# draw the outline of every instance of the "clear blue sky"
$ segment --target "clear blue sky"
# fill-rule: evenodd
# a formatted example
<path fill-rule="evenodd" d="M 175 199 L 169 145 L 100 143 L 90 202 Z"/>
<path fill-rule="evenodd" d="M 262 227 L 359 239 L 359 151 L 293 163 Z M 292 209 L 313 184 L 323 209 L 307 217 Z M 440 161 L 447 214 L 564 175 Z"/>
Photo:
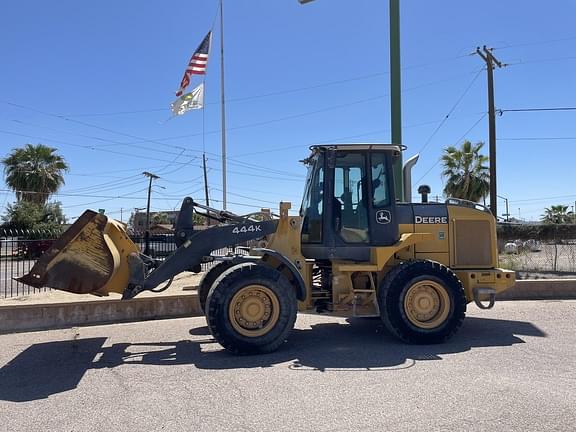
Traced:
<path fill-rule="evenodd" d="M 206 81 L 207 108 L 168 121 L 170 105 L 188 59 L 216 19 L 217 0 L 154 2 L 105 0 L 97 2 L 21 0 L 4 4 L 0 19 L 0 50 L 3 74 L 0 83 L 0 156 L 5 157 L 13 147 L 40 142 L 57 148 L 72 168 L 58 196 L 69 219 L 78 216 L 86 208 L 104 208 L 109 215 L 119 219 L 122 207 L 124 221 L 135 207 L 145 207 L 147 181 L 140 173 L 145 170 L 161 175 L 153 192 L 153 210 L 177 209 L 185 195 L 202 200 L 201 151 L 207 152 L 213 206 L 221 207 L 219 83 L 219 32 L 217 26 Z M 318 0 L 302 7 L 296 0 L 225 0 L 226 84 L 229 169 L 229 209 L 242 213 L 290 199 L 298 209 L 306 171 L 298 161 L 307 156 L 310 144 L 335 142 L 390 142 L 388 2 L 383 0 Z M 486 76 L 481 58 L 469 54 L 480 44 L 495 47 L 494 56 L 511 66 L 495 71 L 496 105 L 498 109 L 513 109 L 576 106 L 576 57 L 575 2 L 567 1 L 548 3 L 533 0 L 435 1 L 401 0 L 403 115 L 403 141 L 408 147 L 406 157 L 421 152 L 413 180 L 431 185 L 433 195 L 443 195 L 438 159 L 444 146 L 458 144 L 463 140 L 488 141 Z M 576 194 L 574 184 L 576 129 L 574 112 L 505 113 L 497 118 L 498 148 L 498 192 L 510 200 L 510 214 L 537 220 L 545 207 L 554 204 L 574 205 Z M 0 213 L 15 198 L 1 186 Z M 504 212 L 504 202 L 499 200 L 500 213 Z"/>

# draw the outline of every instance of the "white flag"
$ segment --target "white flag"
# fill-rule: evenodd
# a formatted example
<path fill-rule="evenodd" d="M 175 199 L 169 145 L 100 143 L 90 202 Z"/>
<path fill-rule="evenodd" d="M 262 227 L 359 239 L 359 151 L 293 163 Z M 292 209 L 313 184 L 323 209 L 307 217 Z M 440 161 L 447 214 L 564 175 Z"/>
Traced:
<path fill-rule="evenodd" d="M 178 116 L 182 115 L 190 110 L 198 109 L 202 109 L 204 104 L 204 83 L 201 84 L 192 90 L 192 91 L 181 96 L 171 104 L 171 109 L 174 115 Z"/>

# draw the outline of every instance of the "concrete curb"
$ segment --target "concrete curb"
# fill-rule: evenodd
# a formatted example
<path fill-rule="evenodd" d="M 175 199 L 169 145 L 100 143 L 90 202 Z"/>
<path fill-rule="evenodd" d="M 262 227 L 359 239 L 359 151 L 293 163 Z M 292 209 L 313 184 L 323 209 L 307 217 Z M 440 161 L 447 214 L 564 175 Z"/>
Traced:
<path fill-rule="evenodd" d="M 123 301 L 119 299 L 33 304 L 4 305 L 0 307 L 0 334 L 104 324 L 198 316 L 202 316 L 197 295 L 191 294 L 165 295 L 136 298 L 129 301 Z M 518 281 L 515 287 L 497 296 L 497 300 L 555 300 L 576 299 L 576 279 L 542 279 L 540 280 L 526 280 Z"/>
<path fill-rule="evenodd" d="M 0 306 L 0 334 L 71 327 L 126 322 L 197 316 L 202 315 L 197 295 L 193 294 L 176 295 L 136 298 L 129 301 L 123 301 L 119 299 L 113 299 L 59 303 Z"/>
<path fill-rule="evenodd" d="M 559 300 L 576 299 L 576 279 L 538 279 L 536 280 L 523 280 L 517 281 L 514 287 L 498 295 L 496 300 Z"/>

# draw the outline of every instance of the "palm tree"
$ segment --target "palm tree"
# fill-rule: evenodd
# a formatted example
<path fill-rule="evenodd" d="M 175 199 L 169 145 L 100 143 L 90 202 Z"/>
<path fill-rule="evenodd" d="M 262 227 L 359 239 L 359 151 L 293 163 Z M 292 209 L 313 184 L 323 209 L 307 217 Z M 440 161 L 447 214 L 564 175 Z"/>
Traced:
<path fill-rule="evenodd" d="M 479 153 L 485 143 L 481 142 L 474 144 L 466 140 L 459 149 L 452 146 L 445 148 L 441 159 L 444 168 L 442 175 L 447 178 L 443 193 L 448 197 L 452 197 L 477 202 L 488 195 L 490 187 L 489 178 L 489 169 L 486 165 L 488 157 Z"/>
<path fill-rule="evenodd" d="M 566 224 L 571 222 L 573 218 L 573 213 L 567 211 L 569 206 L 563 205 L 553 205 L 549 208 L 545 208 L 545 213 L 542 217 L 542 222 L 549 224 Z"/>
<path fill-rule="evenodd" d="M 56 153 L 57 149 L 40 144 L 34 145 L 28 144 L 23 148 L 13 149 L 9 156 L 3 159 L 4 171 L 6 184 L 16 193 L 17 200 L 41 204 L 45 204 L 51 194 L 57 192 L 64 183 L 63 175 L 69 168 L 64 158 Z"/>

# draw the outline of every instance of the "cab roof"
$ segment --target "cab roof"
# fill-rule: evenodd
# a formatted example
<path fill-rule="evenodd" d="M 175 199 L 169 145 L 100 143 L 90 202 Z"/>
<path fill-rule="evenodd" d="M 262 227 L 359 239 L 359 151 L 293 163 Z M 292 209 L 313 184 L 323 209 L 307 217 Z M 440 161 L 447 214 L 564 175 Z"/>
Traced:
<path fill-rule="evenodd" d="M 316 145 L 310 146 L 310 150 L 315 151 L 321 151 L 330 149 L 338 151 L 341 150 L 370 150 L 389 151 L 393 151 L 400 152 L 406 149 L 406 146 L 402 145 L 393 144 L 375 143 L 350 143 L 348 144 L 326 144 Z"/>

